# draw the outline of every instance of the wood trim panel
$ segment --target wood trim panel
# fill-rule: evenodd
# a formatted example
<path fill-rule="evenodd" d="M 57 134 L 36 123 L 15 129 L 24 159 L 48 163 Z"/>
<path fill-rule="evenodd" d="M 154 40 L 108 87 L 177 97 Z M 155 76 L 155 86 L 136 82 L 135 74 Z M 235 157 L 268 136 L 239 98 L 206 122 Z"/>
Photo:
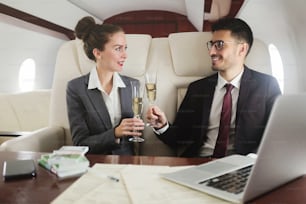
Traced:
<path fill-rule="evenodd" d="M 148 10 L 144 11 L 135 11 L 127 12 L 116 15 L 109 18 L 104 21 L 106 23 L 110 23 L 120 25 L 124 29 L 127 34 L 132 33 L 149 34 L 153 37 L 167 37 L 171 33 L 182 32 L 197 31 L 195 27 L 190 23 L 186 16 L 179 14 L 171 12 L 165 11 Z"/>
<path fill-rule="evenodd" d="M 105 23 L 110 23 L 119 25 L 128 33 L 132 33 L 149 34 L 153 37 L 167 37 L 170 33 L 183 32 L 187 32 L 198 31 L 191 23 L 186 16 L 179 14 L 171 12 L 165 11 L 148 10 L 144 11 L 135 11 L 127 12 L 116 15 L 104 20 Z M 234 17 L 236 16 L 244 1 L 245 0 L 232 0 L 230 11 L 227 17 Z M 203 31 L 210 31 L 212 22 L 205 20 L 203 26 Z M 205 5 L 204 12 L 210 12 L 211 5 L 213 0 L 206 0 Z"/>
<path fill-rule="evenodd" d="M 24 12 L 8 6 L 4 4 L 0 3 L 0 12 L 4 14 L 18 19 L 24 21 L 43 27 L 57 32 L 62 33 L 68 37 L 69 39 L 73 39 L 75 38 L 74 31 L 50 22 L 40 18 Z"/>

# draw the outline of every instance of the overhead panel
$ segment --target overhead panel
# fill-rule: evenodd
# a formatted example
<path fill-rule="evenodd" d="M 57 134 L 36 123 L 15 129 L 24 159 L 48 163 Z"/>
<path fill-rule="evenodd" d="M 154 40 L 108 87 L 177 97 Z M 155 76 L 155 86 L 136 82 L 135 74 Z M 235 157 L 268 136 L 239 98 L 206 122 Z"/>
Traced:
<path fill-rule="evenodd" d="M 78 7 L 84 10 L 103 21 L 108 18 L 118 14 L 131 11 L 144 10 L 159 10 L 173 12 L 178 13 L 183 15 L 187 15 L 185 3 L 185 0 L 153 0 L 155 1 L 149 0 L 112 0 L 114 1 L 106 0 L 67 0 L 69 1 Z M 190 0 L 196 2 L 200 0 Z M 201 0 L 199 1 L 205 1 Z"/>
<path fill-rule="evenodd" d="M 198 31 L 202 31 L 203 30 L 204 12 L 204 0 L 185 0 L 186 9 L 187 13 L 187 17 L 189 20 L 195 27 Z"/>

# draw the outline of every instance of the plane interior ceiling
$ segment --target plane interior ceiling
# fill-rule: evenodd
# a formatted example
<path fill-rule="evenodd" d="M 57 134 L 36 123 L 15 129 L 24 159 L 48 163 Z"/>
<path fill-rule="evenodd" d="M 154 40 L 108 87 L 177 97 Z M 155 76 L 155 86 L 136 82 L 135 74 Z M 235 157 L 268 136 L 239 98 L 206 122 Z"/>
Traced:
<path fill-rule="evenodd" d="M 208 21 L 213 21 L 224 16 L 235 16 L 245 0 L 165 0 L 118 0 L 114 1 L 106 0 L 71 0 L 61 1 L 45 0 L 43 4 L 40 0 L 31 0 L 31 5 L 36 4 L 35 8 L 25 2 L 19 1 L 1 0 L 5 5 L 22 12 L 33 15 L 31 17 L 25 16 L 26 17 L 18 16 L 19 19 L 33 23 L 40 22 L 35 17 L 45 20 L 71 30 L 73 29 L 77 21 L 82 17 L 86 15 L 91 15 L 96 18 L 97 22 L 102 22 L 114 16 L 128 12 L 135 11 L 166 11 L 186 16 L 190 23 L 199 31 L 205 30 L 203 24 Z M 53 15 L 56 9 L 57 15 Z M 68 17 L 66 11 L 70 11 Z M 63 8 L 59 10 L 58 8 Z"/>
<path fill-rule="evenodd" d="M 91 15 L 95 18 L 97 22 L 107 22 L 111 19 L 119 18 L 124 19 L 124 14 L 135 13 L 141 13 L 137 17 L 144 21 L 141 14 L 146 13 L 165 13 L 170 12 L 176 16 L 180 16 L 179 20 L 183 19 L 188 22 L 188 30 L 190 22 L 193 25 L 192 30 L 202 30 L 199 28 L 209 25 L 213 19 L 223 15 L 239 17 L 247 21 L 253 30 L 255 37 L 262 40 L 268 45 L 273 44 L 279 51 L 284 67 L 285 82 L 289 81 L 285 87 L 285 92 L 295 92 L 299 90 L 306 90 L 306 85 L 301 86 L 303 80 L 306 76 L 303 59 L 305 59 L 306 47 L 306 42 L 305 38 L 306 30 L 306 17 L 305 12 L 306 4 L 306 0 L 296 0 L 292 1 L 284 0 L 180 0 L 55 0 L 0 0 L 0 23 L 4 28 L 6 24 L 15 27 L 40 32 L 39 29 L 43 28 L 47 31 L 51 30 L 62 35 L 60 40 L 66 40 L 73 39 L 74 35 L 73 31 L 76 24 L 82 17 Z M 29 22 L 34 28 L 28 29 Z M 25 21 L 27 26 L 23 25 Z M 129 17 L 124 20 L 128 21 Z M 155 21 L 154 17 L 151 21 Z"/>
<path fill-rule="evenodd" d="M 194 26 L 197 30 L 201 31 L 203 27 L 204 20 L 214 20 L 224 16 L 226 16 L 234 12 L 230 12 L 232 8 L 232 10 L 238 11 L 240 7 L 244 0 L 167 0 L 169 1 L 161 0 L 130 0 L 128 1 L 124 0 L 120 0 L 112 1 L 111 5 L 108 0 L 67 0 L 69 1 L 78 7 L 86 11 L 96 17 L 102 21 L 115 15 L 122 13 L 131 11 L 150 10 L 159 10 L 172 12 L 180 14 L 185 15 Z M 238 10 L 236 5 L 240 5 L 239 6 Z M 208 6 L 204 7 L 206 3 Z"/>

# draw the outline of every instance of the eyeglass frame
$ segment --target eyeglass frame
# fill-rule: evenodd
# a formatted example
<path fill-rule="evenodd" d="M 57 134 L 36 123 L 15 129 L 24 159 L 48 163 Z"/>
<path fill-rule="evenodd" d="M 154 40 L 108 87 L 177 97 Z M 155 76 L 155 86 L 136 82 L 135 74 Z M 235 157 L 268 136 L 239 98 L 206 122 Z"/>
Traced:
<path fill-rule="evenodd" d="M 217 51 L 218 49 L 218 51 L 223 49 L 224 48 L 224 44 L 228 43 L 232 43 L 243 44 L 243 42 L 229 41 L 218 40 L 214 41 L 211 40 L 206 43 L 207 47 L 207 49 L 210 51 L 214 46 Z M 219 45 L 217 44 L 218 42 L 219 44 Z"/>

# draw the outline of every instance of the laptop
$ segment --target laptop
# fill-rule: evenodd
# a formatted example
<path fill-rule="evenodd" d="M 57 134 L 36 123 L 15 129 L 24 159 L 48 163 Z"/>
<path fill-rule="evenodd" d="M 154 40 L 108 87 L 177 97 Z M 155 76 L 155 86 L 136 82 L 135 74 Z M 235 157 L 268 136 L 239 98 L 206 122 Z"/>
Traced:
<path fill-rule="evenodd" d="M 161 177 L 174 182 L 200 191 L 234 203 L 243 203 L 251 200 L 305 174 L 306 170 L 306 164 L 305 160 L 306 152 L 306 94 L 300 94 L 282 95 L 277 98 L 273 107 L 260 145 L 256 157 L 239 155 L 232 155 L 203 164 L 174 172 L 161 174 Z M 234 181 L 235 185 L 230 183 Z"/>

